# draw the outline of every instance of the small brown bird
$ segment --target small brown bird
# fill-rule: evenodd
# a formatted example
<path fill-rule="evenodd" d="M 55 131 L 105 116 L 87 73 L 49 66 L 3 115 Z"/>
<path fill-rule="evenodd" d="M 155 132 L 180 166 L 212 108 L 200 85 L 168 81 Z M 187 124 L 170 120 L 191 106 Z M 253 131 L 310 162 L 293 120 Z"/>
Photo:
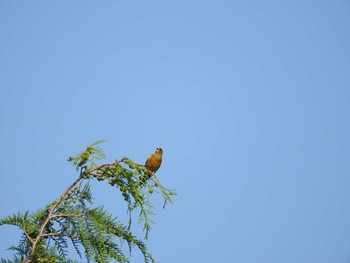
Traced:
<path fill-rule="evenodd" d="M 155 153 L 150 155 L 147 159 L 145 165 L 145 166 L 148 170 L 152 172 L 153 173 L 148 176 L 151 176 L 158 170 L 161 165 L 162 161 L 163 150 L 159 147 L 157 147 Z"/>

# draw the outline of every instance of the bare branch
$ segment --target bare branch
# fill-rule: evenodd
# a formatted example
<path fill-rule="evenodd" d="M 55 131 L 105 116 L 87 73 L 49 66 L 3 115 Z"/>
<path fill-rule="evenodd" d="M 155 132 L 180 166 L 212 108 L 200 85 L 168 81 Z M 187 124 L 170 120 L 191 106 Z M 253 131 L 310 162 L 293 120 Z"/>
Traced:
<path fill-rule="evenodd" d="M 34 239 L 30 237 L 26 230 L 27 230 L 27 227 L 25 226 L 24 225 L 23 230 L 28 240 L 33 244 L 35 241 Z"/>
<path fill-rule="evenodd" d="M 127 158 L 124 157 L 112 163 L 105 164 L 98 166 L 95 167 L 89 171 L 89 174 L 92 175 L 92 171 L 93 172 L 102 168 L 108 167 L 111 166 L 115 166 L 120 163 L 125 161 Z"/>

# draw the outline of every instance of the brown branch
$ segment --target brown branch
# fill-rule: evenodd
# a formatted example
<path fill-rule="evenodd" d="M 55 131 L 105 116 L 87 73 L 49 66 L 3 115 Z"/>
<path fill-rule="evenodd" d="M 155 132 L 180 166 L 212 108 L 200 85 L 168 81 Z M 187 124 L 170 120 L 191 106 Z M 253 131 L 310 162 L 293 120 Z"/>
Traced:
<path fill-rule="evenodd" d="M 24 225 L 23 230 L 28 240 L 33 244 L 35 240 L 31 237 L 29 235 L 26 230 L 27 230 L 27 227 L 25 226 Z"/>
<path fill-rule="evenodd" d="M 104 168 L 110 166 L 115 166 L 120 163 L 125 161 L 128 158 L 124 157 L 112 163 L 105 164 L 98 166 L 94 167 L 93 169 L 89 170 L 89 174 L 91 175 L 91 173 L 102 168 Z"/>
<path fill-rule="evenodd" d="M 64 198 L 73 187 L 82 179 L 83 179 L 82 175 L 82 171 L 80 174 L 80 175 L 72 185 L 67 188 L 65 192 L 61 195 L 57 201 L 51 208 L 49 211 L 47 218 L 40 228 L 40 231 L 38 235 L 32 244 L 31 254 L 33 254 L 37 245 L 45 234 L 43 233 L 47 225 L 52 218 L 52 215 L 54 211 L 57 207 L 64 199 Z"/>

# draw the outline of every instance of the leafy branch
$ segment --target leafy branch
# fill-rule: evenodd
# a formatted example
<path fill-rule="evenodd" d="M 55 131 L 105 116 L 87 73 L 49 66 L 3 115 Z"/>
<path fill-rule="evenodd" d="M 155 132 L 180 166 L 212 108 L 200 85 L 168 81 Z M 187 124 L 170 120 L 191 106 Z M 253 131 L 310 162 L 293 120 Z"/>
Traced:
<path fill-rule="evenodd" d="M 14 262 L 75 262 L 68 258 L 68 248 L 70 243 L 81 258 L 85 256 L 87 262 L 109 262 L 113 260 L 120 262 L 129 262 L 129 259 L 115 240 L 116 236 L 124 243 L 128 244 L 130 252 L 133 247 L 137 247 L 143 255 L 145 262 L 156 262 L 142 241 L 132 234 L 131 229 L 133 211 L 139 211 L 139 222 L 142 222 L 146 240 L 153 222 L 150 218 L 154 213 L 154 208 L 150 200 L 150 196 L 155 193 L 161 193 L 164 200 L 163 208 L 168 202 L 172 203 L 171 197 L 176 195 L 175 191 L 165 188 L 155 176 L 149 178 L 150 172 L 142 165 L 134 163 L 129 158 L 124 157 L 111 163 L 97 165 L 95 160 L 101 160 L 105 158 L 103 150 L 97 146 L 102 140 L 87 147 L 85 151 L 78 152 L 77 156 L 68 158 L 79 172 L 79 176 L 63 193 L 59 198 L 44 208 L 30 214 L 28 211 L 0 219 L 0 225 L 10 224 L 22 228 L 23 234 L 18 247 L 13 246 L 9 248 L 16 252 Z M 127 203 L 129 216 L 129 224 L 125 225 L 120 223 L 101 207 L 92 207 L 92 195 L 89 183 L 92 179 L 106 182 L 113 187 L 119 189 L 122 196 Z"/>

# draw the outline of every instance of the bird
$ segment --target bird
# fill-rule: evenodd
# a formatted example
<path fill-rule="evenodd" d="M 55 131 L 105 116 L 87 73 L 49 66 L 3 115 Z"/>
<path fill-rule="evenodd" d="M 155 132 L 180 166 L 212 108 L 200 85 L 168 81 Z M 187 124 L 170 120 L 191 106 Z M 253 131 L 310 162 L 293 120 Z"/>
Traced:
<path fill-rule="evenodd" d="M 150 155 L 149 156 L 146 161 L 145 165 L 145 168 L 151 172 L 153 172 L 148 176 L 150 177 L 158 170 L 161 165 L 162 161 L 163 150 L 159 147 L 157 147 L 155 153 Z"/>

